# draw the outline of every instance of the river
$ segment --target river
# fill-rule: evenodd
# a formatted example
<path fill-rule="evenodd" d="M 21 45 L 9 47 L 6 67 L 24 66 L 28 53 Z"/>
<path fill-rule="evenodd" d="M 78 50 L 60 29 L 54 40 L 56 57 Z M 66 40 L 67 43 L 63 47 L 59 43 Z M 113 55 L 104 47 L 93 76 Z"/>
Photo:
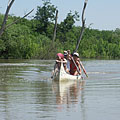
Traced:
<path fill-rule="evenodd" d="M 120 118 L 120 60 L 88 60 L 82 61 L 88 73 L 88 79 L 83 75 L 84 79 L 79 81 L 78 80 L 74 81 L 66 82 L 60 84 L 52 80 L 51 79 L 51 72 L 53 69 L 54 61 L 50 60 L 0 60 L 0 120 L 119 120 Z"/>

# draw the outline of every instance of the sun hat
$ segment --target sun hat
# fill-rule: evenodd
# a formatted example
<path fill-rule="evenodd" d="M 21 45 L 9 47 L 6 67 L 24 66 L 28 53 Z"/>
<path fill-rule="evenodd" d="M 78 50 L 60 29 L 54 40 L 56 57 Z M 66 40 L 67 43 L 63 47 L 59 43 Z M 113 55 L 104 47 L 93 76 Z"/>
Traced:
<path fill-rule="evenodd" d="M 64 56 L 62 53 L 61 53 L 57 53 L 57 56 L 61 57 L 63 60 Z"/>
<path fill-rule="evenodd" d="M 79 53 L 75 52 L 74 54 L 73 52 L 73 56 L 75 56 L 79 57 Z"/>

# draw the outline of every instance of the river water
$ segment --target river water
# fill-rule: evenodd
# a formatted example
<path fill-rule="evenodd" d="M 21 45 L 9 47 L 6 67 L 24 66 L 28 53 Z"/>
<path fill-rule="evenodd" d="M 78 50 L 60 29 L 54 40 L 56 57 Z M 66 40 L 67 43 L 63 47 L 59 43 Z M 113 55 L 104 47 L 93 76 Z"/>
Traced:
<path fill-rule="evenodd" d="M 80 81 L 72 81 L 60 83 L 54 82 L 56 81 L 51 80 L 51 72 L 53 69 L 54 61 L 46 60 L 0 60 L 0 120 L 119 120 L 120 118 L 120 60 L 90 60 L 82 61 L 88 73 L 88 79 L 83 75 L 84 79 Z"/>

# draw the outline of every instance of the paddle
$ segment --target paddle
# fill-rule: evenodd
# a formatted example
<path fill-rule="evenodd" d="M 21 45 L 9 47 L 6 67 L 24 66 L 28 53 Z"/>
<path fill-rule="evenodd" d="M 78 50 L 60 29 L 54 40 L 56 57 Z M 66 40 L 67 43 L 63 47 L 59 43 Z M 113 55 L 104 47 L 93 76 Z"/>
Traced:
<path fill-rule="evenodd" d="M 80 65 L 83 70 L 84 74 L 85 72 L 86 77 L 88 77 L 87 73 L 81 61 L 79 60 Z"/>

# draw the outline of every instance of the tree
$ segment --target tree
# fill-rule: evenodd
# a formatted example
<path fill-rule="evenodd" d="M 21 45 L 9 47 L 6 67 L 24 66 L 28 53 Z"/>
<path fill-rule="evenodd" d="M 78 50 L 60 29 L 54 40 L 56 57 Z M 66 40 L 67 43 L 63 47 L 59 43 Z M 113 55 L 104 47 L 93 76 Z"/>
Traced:
<path fill-rule="evenodd" d="M 36 31 L 43 34 L 47 35 L 47 28 L 50 23 L 54 20 L 55 20 L 55 15 L 56 7 L 55 6 L 51 4 L 50 0 L 41 0 L 44 2 L 42 7 L 40 6 L 37 7 L 37 11 L 35 16 L 34 19 L 37 20 L 38 24 L 37 25 Z"/>
<path fill-rule="evenodd" d="M 0 31 L 0 37 L 2 35 L 6 25 L 7 17 L 8 19 L 8 14 L 12 5 L 13 4 L 15 0 L 9 0 L 8 4 L 4 18 Z"/>
<path fill-rule="evenodd" d="M 85 10 L 88 0 L 85 0 L 83 9 L 82 14 L 82 26 L 79 39 L 77 42 L 76 49 L 73 51 L 76 52 L 78 50 L 80 42 L 82 38 L 85 26 L 85 21 L 86 19 L 84 17 Z"/>
<path fill-rule="evenodd" d="M 60 25 L 58 26 L 58 34 L 60 34 L 58 35 L 60 37 L 59 39 L 60 39 L 61 42 L 63 42 L 63 43 L 67 41 L 67 39 L 66 39 L 66 35 L 69 31 L 72 30 L 73 27 L 75 23 L 75 21 L 78 21 L 79 20 L 79 15 L 78 15 L 78 12 L 75 11 L 75 13 L 73 15 L 71 11 L 67 14 L 67 17 L 64 20 L 63 22 L 60 23 Z M 60 35 L 60 36 L 59 35 Z"/>
<path fill-rule="evenodd" d="M 19 21 L 23 18 L 27 17 L 34 9 L 33 9 L 28 13 L 23 16 L 23 17 L 16 20 L 6 26 L 7 21 L 9 12 L 11 7 L 15 0 L 9 0 L 8 4 L 5 15 L 4 14 L 4 19 L 2 25 L 1 26 L 0 33 L 0 37 L 2 35 L 5 29 L 11 26 Z"/>
<path fill-rule="evenodd" d="M 75 21 L 76 21 L 80 20 L 78 19 L 79 17 L 78 12 L 74 11 L 76 12 L 73 14 L 72 14 L 71 10 L 67 15 L 67 17 L 63 20 L 65 21 L 61 22 L 60 27 L 60 31 L 65 32 L 65 33 L 72 29 L 72 28 L 75 23 Z"/>

